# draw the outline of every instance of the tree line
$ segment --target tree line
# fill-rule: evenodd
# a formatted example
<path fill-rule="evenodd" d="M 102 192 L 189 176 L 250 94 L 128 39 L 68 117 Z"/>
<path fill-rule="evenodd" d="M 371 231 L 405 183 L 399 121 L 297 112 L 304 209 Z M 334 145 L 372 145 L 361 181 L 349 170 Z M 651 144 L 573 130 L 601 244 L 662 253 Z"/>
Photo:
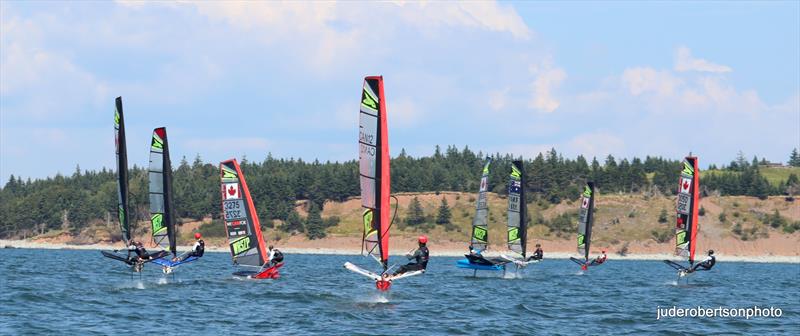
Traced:
<path fill-rule="evenodd" d="M 0 191 L 0 237 L 19 237 L 58 229 L 75 233 L 92 224 L 112 225 L 116 220 L 116 172 L 105 169 L 85 172 L 78 167 L 71 176 L 58 175 L 44 179 L 26 180 L 12 176 Z M 335 162 L 308 162 L 301 159 L 279 159 L 268 155 L 260 162 L 243 159 L 241 165 L 262 223 L 269 226 L 272 220 L 282 220 L 284 229 L 324 237 L 324 228 L 338 224 L 338 219 L 324 219 L 319 215 L 326 200 L 341 201 L 360 194 L 357 161 Z M 675 194 L 682 161 L 651 156 L 621 160 L 609 155 L 601 160 L 579 156 L 571 160 L 552 149 L 525 160 L 526 188 L 531 200 L 558 203 L 564 199 L 577 199 L 585 180 L 593 180 L 602 192 L 659 192 L 665 194 Z M 437 145 L 432 156 L 412 157 L 404 151 L 391 161 L 392 192 L 477 191 L 484 160 L 489 156 L 493 162 L 490 168 L 490 189 L 504 195 L 511 161 L 520 158 L 509 154 L 490 154 L 449 146 L 444 151 Z M 173 183 L 175 207 L 178 217 L 188 219 L 201 219 L 207 216 L 218 219 L 221 213 L 218 164 L 204 163 L 198 155 L 190 164 L 184 157 L 173 170 Z M 758 158 L 748 162 L 741 153 L 730 165 L 719 168 L 711 166 L 715 173 L 701 174 L 702 193 L 718 192 L 723 195 L 746 195 L 760 197 L 793 193 L 800 189 L 797 176 L 792 174 L 787 181 L 772 186 L 761 173 Z M 149 219 L 147 168 L 134 166 L 129 170 L 130 212 L 132 222 Z M 294 209 L 297 200 L 309 200 L 311 218 L 302 221 Z M 796 148 L 790 158 L 799 160 Z"/>

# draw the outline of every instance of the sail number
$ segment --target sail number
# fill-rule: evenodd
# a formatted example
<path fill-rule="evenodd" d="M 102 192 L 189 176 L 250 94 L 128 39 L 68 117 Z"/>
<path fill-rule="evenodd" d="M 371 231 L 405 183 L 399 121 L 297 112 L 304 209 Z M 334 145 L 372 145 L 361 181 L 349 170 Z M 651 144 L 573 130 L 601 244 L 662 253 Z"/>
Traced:
<path fill-rule="evenodd" d="M 235 199 L 231 200 L 225 200 L 223 203 L 223 207 L 225 219 L 227 221 L 237 220 L 246 218 L 245 212 L 245 208 L 244 203 L 242 199 Z"/>

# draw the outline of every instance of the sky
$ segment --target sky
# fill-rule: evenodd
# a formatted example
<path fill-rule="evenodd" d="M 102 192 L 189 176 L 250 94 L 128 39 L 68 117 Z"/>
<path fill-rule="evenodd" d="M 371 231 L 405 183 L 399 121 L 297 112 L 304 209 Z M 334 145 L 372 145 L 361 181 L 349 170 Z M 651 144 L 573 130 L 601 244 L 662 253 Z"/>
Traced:
<path fill-rule="evenodd" d="M 691 152 L 700 157 L 701 166 L 727 164 L 740 152 L 775 162 L 786 162 L 792 149 L 800 146 L 800 2 L 417 2 L 409 1 L 379 2 L 45 2 L 0 1 L 0 177 L 38 178 L 114 166 L 113 113 L 115 96 L 123 97 L 130 165 L 146 166 L 152 128 L 167 126 L 173 163 L 199 155 L 204 162 L 216 162 L 233 157 L 259 161 L 267 157 L 344 161 L 358 159 L 358 105 L 364 75 L 384 75 L 388 114 L 390 151 L 393 157 L 403 149 L 412 156 L 431 155 L 436 144 L 530 158 L 553 147 L 566 157 L 643 157 L 647 155 L 678 159 Z"/>

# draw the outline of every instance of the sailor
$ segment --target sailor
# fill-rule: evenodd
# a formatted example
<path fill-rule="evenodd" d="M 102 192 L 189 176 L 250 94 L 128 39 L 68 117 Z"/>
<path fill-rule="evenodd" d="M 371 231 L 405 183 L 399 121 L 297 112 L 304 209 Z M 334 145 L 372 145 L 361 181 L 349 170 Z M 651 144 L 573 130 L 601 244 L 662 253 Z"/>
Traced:
<path fill-rule="evenodd" d="M 481 252 L 482 254 L 482 251 L 473 247 L 473 245 L 469 245 L 469 253 L 470 255 L 482 257 Z"/>
<path fill-rule="evenodd" d="M 204 248 L 205 244 L 202 238 L 201 232 L 200 234 L 199 232 L 194 235 L 196 242 L 193 247 L 192 250 L 180 257 L 176 257 L 173 261 L 181 262 L 191 257 L 196 257 L 201 258 L 204 254 Z"/>
<path fill-rule="evenodd" d="M 607 255 L 605 250 L 602 250 L 602 254 L 594 259 L 592 262 L 592 264 L 597 265 L 601 264 L 605 262 L 607 258 Z"/>
<path fill-rule="evenodd" d="M 137 263 L 147 260 L 151 259 L 151 257 L 144 247 L 140 241 L 136 241 L 131 239 L 129 243 L 128 250 L 128 260 L 130 264 Z M 135 253 L 135 255 L 131 256 L 131 253 Z"/>
<path fill-rule="evenodd" d="M 428 240 L 427 236 L 421 235 L 418 239 L 419 247 L 412 253 L 407 254 L 406 257 L 409 259 L 414 259 L 414 261 L 400 267 L 392 276 L 396 276 L 410 271 L 425 270 L 429 259 L 429 251 L 426 245 Z"/>
<path fill-rule="evenodd" d="M 269 245 L 268 248 L 269 252 L 268 257 L 268 262 L 270 265 L 270 267 L 274 266 L 283 261 L 284 257 L 281 251 L 280 251 L 272 246 L 274 245 Z"/>
<path fill-rule="evenodd" d="M 543 251 L 541 247 L 541 244 L 536 244 L 536 249 L 534 252 L 526 261 L 531 261 L 542 260 L 543 258 Z"/>
<path fill-rule="evenodd" d="M 708 256 L 702 261 L 696 264 L 690 269 L 687 271 L 690 273 L 695 271 L 702 266 L 702 270 L 710 270 L 715 264 L 715 258 L 713 249 L 708 251 Z"/>

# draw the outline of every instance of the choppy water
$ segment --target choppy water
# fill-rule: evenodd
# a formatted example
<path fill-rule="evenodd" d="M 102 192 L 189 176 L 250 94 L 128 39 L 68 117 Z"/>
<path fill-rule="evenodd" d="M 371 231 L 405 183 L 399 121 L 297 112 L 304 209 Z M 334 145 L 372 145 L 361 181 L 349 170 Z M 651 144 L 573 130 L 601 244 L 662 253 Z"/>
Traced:
<path fill-rule="evenodd" d="M 398 280 L 388 294 L 379 294 L 368 279 L 346 271 L 341 265 L 348 260 L 365 265 L 366 260 L 358 256 L 288 255 L 279 280 L 239 280 L 232 277 L 229 256 L 223 253 L 207 253 L 203 259 L 178 270 L 174 276 L 164 276 L 155 265 L 148 265 L 142 277 L 132 275 L 118 262 L 102 257 L 98 251 L 0 249 L 0 334 L 109 334 L 127 332 L 139 334 L 245 334 L 268 333 L 285 335 L 388 334 L 637 334 L 658 332 L 676 334 L 744 333 L 749 334 L 800 334 L 800 265 L 719 262 L 713 271 L 693 275 L 688 285 L 676 285 L 674 271 L 659 261 L 611 261 L 584 274 L 569 260 L 548 260 L 532 266 L 522 275 L 512 279 L 493 277 L 473 278 L 469 272 L 455 268 L 456 258 L 432 258 L 427 275 Z M 782 308 L 783 316 L 779 318 L 672 318 L 656 321 L 656 307 L 698 307 L 724 307 L 747 308 L 754 306 Z"/>

